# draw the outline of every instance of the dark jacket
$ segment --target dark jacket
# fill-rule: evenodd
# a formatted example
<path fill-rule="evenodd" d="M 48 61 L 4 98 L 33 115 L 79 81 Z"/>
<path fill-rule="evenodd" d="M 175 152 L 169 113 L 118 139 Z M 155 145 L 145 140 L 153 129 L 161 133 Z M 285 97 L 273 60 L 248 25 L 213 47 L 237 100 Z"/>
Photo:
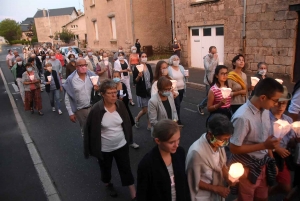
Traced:
<path fill-rule="evenodd" d="M 158 146 L 155 146 L 151 151 L 146 154 L 140 162 L 138 166 L 137 181 L 137 192 L 136 196 L 138 201 L 171 201 L 171 182 L 168 170 L 160 154 Z M 178 147 L 176 153 L 171 154 L 174 173 L 175 186 L 176 192 L 176 200 L 181 201 L 190 201 L 190 197 L 186 174 L 185 173 L 185 152 L 182 147 Z"/>
<path fill-rule="evenodd" d="M 139 72 L 137 68 L 134 68 L 133 75 L 133 80 L 136 85 L 136 95 L 142 97 L 142 98 L 151 97 L 151 87 L 148 92 L 146 89 L 146 87 L 144 75 L 143 73 L 143 78 L 140 78 L 138 82 L 135 81 L 138 76 Z M 146 64 L 147 67 L 150 74 L 150 83 L 152 83 L 153 79 L 153 75 L 151 67 L 149 64 Z"/>
<path fill-rule="evenodd" d="M 126 108 L 130 117 L 132 127 L 134 124 L 135 126 L 135 122 L 134 120 L 131 112 L 129 108 L 129 101 L 128 92 L 127 88 L 125 84 L 121 82 L 122 84 L 123 95 L 124 94 L 126 94 L 125 98 L 124 96 L 122 100 L 125 105 Z M 118 100 L 120 96 L 120 91 L 118 91 L 117 98 L 118 96 Z"/>
<path fill-rule="evenodd" d="M 101 144 L 101 123 L 104 115 L 106 111 L 104 108 L 104 104 L 102 99 L 100 101 L 94 104 L 87 118 L 86 123 L 84 130 L 84 156 L 88 159 L 89 155 L 102 159 Z M 122 125 L 125 137 L 127 143 L 133 141 L 130 139 L 132 136 L 132 128 L 130 118 L 126 108 L 124 104 L 121 100 L 117 100 L 116 103 L 116 110 L 119 114 L 121 118 L 123 121 Z"/>
<path fill-rule="evenodd" d="M 36 66 L 40 71 L 42 68 L 42 64 L 39 58 L 36 56 L 35 60 L 36 64 Z"/>
<path fill-rule="evenodd" d="M 48 82 L 49 81 L 47 76 L 51 76 L 51 74 L 54 80 L 54 82 L 56 86 L 57 91 L 59 89 L 60 89 L 61 86 L 58 74 L 55 70 L 52 70 L 52 73 L 48 72 L 50 71 L 45 71 L 44 76 L 46 82 Z M 46 93 L 47 91 L 49 94 L 50 90 L 50 84 L 45 84 Z"/>

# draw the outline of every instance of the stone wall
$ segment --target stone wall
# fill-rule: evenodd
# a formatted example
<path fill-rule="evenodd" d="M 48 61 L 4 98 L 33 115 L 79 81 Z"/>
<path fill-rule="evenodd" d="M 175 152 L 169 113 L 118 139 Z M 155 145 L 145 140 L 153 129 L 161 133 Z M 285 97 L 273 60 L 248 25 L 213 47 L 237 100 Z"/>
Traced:
<path fill-rule="evenodd" d="M 258 62 L 265 61 L 269 66 L 269 73 L 292 76 L 293 71 L 293 66 L 295 59 L 295 45 L 296 41 L 298 17 L 297 13 L 293 11 L 289 11 L 289 5 L 299 4 L 300 0 L 288 0 L 283 2 L 282 0 L 247 0 L 246 19 L 246 30 L 245 47 L 242 35 L 243 25 L 243 0 L 222 0 L 209 3 L 195 4 L 191 6 L 190 2 L 195 2 L 195 0 L 176 0 L 175 10 L 176 34 L 181 43 L 183 48 L 182 61 L 185 65 L 190 66 L 191 59 L 190 55 L 189 27 L 194 26 L 217 25 L 224 24 L 224 64 L 231 68 L 231 61 L 234 56 L 239 53 L 244 53 L 246 58 L 246 71 L 250 73 L 256 71 Z"/>

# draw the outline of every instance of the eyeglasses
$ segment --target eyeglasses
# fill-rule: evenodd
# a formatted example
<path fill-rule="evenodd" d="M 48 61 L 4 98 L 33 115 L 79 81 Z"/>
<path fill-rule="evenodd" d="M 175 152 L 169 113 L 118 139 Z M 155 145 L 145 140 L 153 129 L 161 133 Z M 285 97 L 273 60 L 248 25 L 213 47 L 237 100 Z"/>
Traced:
<path fill-rule="evenodd" d="M 87 67 L 87 64 L 79 64 L 81 65 L 76 65 L 79 67 Z"/>
<path fill-rule="evenodd" d="M 228 76 L 228 72 L 224 73 L 220 73 L 221 76 Z"/>
<path fill-rule="evenodd" d="M 106 92 L 107 95 L 117 95 L 117 92 Z"/>
<path fill-rule="evenodd" d="M 279 99 L 275 100 L 271 98 L 267 97 L 270 101 L 271 99 L 276 105 L 279 101 Z"/>

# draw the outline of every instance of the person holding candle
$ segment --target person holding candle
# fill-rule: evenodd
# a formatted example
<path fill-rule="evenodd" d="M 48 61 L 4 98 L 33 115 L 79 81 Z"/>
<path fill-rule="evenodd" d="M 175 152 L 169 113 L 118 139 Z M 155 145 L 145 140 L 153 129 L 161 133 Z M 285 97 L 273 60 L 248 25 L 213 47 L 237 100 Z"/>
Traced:
<path fill-rule="evenodd" d="M 186 88 L 186 77 L 184 73 L 185 68 L 181 65 L 179 65 L 180 61 L 179 57 L 176 55 L 172 55 L 169 60 L 168 75 L 172 78 L 177 81 L 177 87 L 179 95 L 174 99 L 175 101 L 176 108 L 178 117 L 178 124 L 181 125 L 182 125 L 182 123 L 180 117 L 180 106 L 183 99 L 183 95 Z"/>
<path fill-rule="evenodd" d="M 109 62 L 108 54 L 107 53 L 103 53 L 102 59 L 100 63 L 97 64 L 96 73 L 98 74 L 100 81 L 100 83 L 106 79 L 112 79 L 112 74 L 113 70 L 111 62 Z"/>
<path fill-rule="evenodd" d="M 215 70 L 214 75 L 212 82 L 212 86 L 209 91 L 208 95 L 207 108 L 211 115 L 215 113 L 219 113 L 223 114 L 229 118 L 230 120 L 232 115 L 231 111 L 230 106 L 231 97 L 223 98 L 223 96 L 220 88 L 228 88 L 227 75 L 228 77 L 228 69 L 226 66 L 222 65 L 218 65 Z"/>
<path fill-rule="evenodd" d="M 269 195 L 272 195 L 282 193 L 286 194 L 290 192 L 291 188 L 291 176 L 290 172 L 293 168 L 293 158 L 288 148 L 288 144 L 292 143 L 293 141 L 295 145 L 294 139 L 296 136 L 292 128 L 282 139 L 279 146 L 273 150 L 273 154 L 276 161 L 277 166 L 279 170 L 278 174 L 276 177 L 277 184 L 275 186 L 271 187 L 269 191 Z M 286 121 L 291 124 L 294 121 L 290 117 L 284 114 L 288 103 L 292 96 L 287 90 L 286 86 L 282 86 L 284 87 L 284 91 L 278 102 L 276 106 L 270 109 L 271 128 L 273 128 L 274 122 L 280 119 Z"/>
<path fill-rule="evenodd" d="M 24 86 L 25 96 L 24 106 L 25 110 L 26 111 L 30 110 L 33 115 L 34 111 L 34 107 L 37 110 L 39 115 L 42 116 L 44 115 L 41 110 L 42 108 L 42 101 L 40 87 L 40 78 L 37 72 L 33 71 L 32 64 L 30 63 L 26 63 L 25 66 L 26 70 L 27 71 L 22 74 L 22 82 Z"/>
<path fill-rule="evenodd" d="M 131 112 L 128 105 L 129 105 L 128 93 L 126 85 L 122 82 L 121 81 L 121 73 L 118 71 L 113 71 L 112 77 L 113 75 L 113 81 L 116 83 L 117 87 L 118 95 L 117 93 L 117 97 L 120 101 L 121 99 L 125 105 L 126 108 L 130 118 L 131 124 L 132 126 L 136 124 L 135 123 Z M 131 141 L 129 142 L 129 146 L 135 149 L 139 148 L 139 145 L 134 142 L 133 141 L 133 136 L 130 137 Z"/>
<path fill-rule="evenodd" d="M 55 70 L 52 70 L 52 65 L 51 63 L 47 63 L 45 67 L 46 67 L 46 70 L 44 74 L 45 79 L 45 83 L 44 81 L 46 91 L 48 94 L 50 100 L 51 108 L 52 106 L 52 111 L 55 112 L 57 107 L 59 116 L 60 114 L 61 116 L 62 112 L 60 106 L 60 92 L 62 91 L 62 87 L 61 80 L 58 74 Z M 55 106 L 54 103 L 54 98 L 55 100 Z M 56 105 L 56 109 L 55 107 Z"/>
<path fill-rule="evenodd" d="M 276 164 L 271 150 L 278 147 L 281 139 L 273 139 L 269 113 L 268 109 L 275 107 L 280 99 L 284 90 L 282 85 L 272 78 L 265 78 L 258 83 L 253 97 L 240 107 L 233 115 L 231 121 L 233 122 L 234 132 L 230 140 L 230 150 L 232 155 L 228 162 L 230 164 L 238 162 L 243 164 L 246 173 L 239 179 L 238 196 L 238 200 L 268 200 L 268 187 L 275 184 Z"/>
<path fill-rule="evenodd" d="M 208 201 L 224 200 L 229 194 L 230 190 L 225 186 L 225 182 L 234 185 L 229 179 L 228 171 L 229 171 L 226 165 L 226 160 L 227 162 L 224 146 L 228 145 L 229 141 L 234 129 L 232 124 L 228 118 L 221 114 L 215 114 L 208 120 L 207 132 L 205 133 L 196 141 L 190 146 L 186 159 L 186 172 L 191 196 L 191 200 Z"/>
<path fill-rule="evenodd" d="M 151 131 L 151 125 L 148 116 L 148 103 L 150 99 L 151 95 L 151 84 L 153 80 L 153 75 L 151 66 L 147 63 L 147 54 L 142 52 L 140 57 L 141 59 L 140 61 L 143 66 L 143 70 L 141 73 L 136 66 L 135 70 L 134 68 L 133 74 L 133 78 L 135 85 L 136 83 L 136 88 L 137 102 L 139 107 L 142 108 L 138 114 L 135 118 L 135 127 L 139 129 L 139 121 L 142 116 L 145 115 L 147 116 L 147 130 Z"/>
<path fill-rule="evenodd" d="M 259 62 L 257 65 L 258 71 L 255 75 L 255 77 L 256 77 L 260 80 L 264 79 L 268 76 L 266 75 L 267 71 L 267 64 L 264 62 Z M 254 94 L 254 91 L 255 87 L 252 87 L 251 96 L 251 98 Z"/>
<path fill-rule="evenodd" d="M 233 68 L 234 70 L 229 73 L 228 76 L 228 85 L 232 90 L 230 97 L 231 95 L 231 107 L 232 113 L 235 113 L 238 108 L 245 103 L 248 98 L 247 79 L 247 75 L 242 71 L 245 65 L 245 59 L 243 55 L 239 54 L 240 55 L 235 56 L 232 61 Z"/>
<path fill-rule="evenodd" d="M 183 148 L 179 146 L 180 136 L 180 130 L 178 125 L 174 121 L 167 119 L 163 119 L 154 126 L 153 132 L 153 136 L 156 146 L 143 157 L 138 166 L 137 177 L 137 201 L 190 201 L 189 188 L 188 189 L 187 178 L 185 172 L 185 152 Z"/>

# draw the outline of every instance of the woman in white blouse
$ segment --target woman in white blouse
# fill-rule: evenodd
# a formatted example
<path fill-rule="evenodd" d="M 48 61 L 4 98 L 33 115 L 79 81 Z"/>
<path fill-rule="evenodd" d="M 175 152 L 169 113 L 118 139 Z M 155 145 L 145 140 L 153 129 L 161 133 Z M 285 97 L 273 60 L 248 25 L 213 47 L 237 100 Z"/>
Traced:
<path fill-rule="evenodd" d="M 173 79 L 177 81 L 177 87 L 179 95 L 174 99 L 177 112 L 178 116 L 178 124 L 181 125 L 182 125 L 180 117 L 180 106 L 183 99 L 183 95 L 186 88 L 186 77 L 184 73 L 185 68 L 181 65 L 179 65 L 180 61 L 179 57 L 176 55 L 172 55 L 169 60 L 168 75 Z"/>

